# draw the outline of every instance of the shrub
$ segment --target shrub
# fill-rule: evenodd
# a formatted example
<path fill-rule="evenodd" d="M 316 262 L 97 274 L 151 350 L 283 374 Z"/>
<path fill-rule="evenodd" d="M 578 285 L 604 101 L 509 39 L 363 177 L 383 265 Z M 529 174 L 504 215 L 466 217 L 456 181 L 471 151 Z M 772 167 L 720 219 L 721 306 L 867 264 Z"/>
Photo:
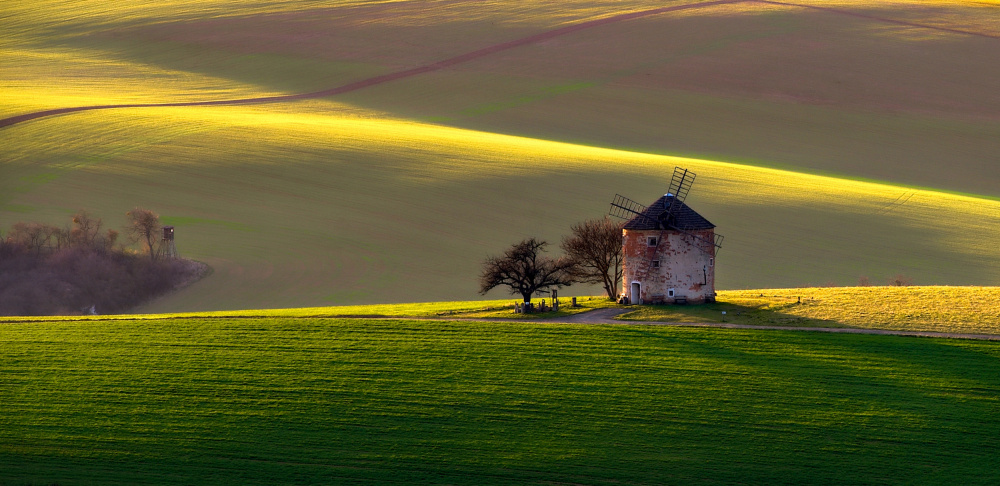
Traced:
<path fill-rule="evenodd" d="M 123 312 L 147 300 L 170 291 L 199 277 L 206 266 L 186 260 L 151 260 L 127 249 L 115 246 L 118 234 L 114 229 L 101 234 L 101 221 L 82 211 L 73 216 L 74 228 L 65 230 L 39 223 L 16 223 L 4 238 L 0 238 L 0 315 L 79 315 L 92 309 L 103 314 Z"/>

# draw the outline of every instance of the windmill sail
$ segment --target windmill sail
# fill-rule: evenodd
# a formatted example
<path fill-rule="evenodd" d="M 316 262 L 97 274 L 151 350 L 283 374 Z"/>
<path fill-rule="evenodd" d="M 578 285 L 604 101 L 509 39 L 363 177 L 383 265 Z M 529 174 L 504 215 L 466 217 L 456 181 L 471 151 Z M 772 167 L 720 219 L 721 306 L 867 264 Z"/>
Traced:
<path fill-rule="evenodd" d="M 659 224 L 655 219 L 645 214 L 647 207 L 623 196 L 616 194 L 614 199 L 611 204 L 609 215 L 618 218 L 628 220 L 639 217 L 651 224 Z"/>
<path fill-rule="evenodd" d="M 669 205 L 661 216 L 661 220 L 668 224 L 672 216 L 679 208 L 686 198 L 697 175 L 679 167 L 675 167 L 668 189 L 668 194 L 672 195 L 673 197 Z"/>

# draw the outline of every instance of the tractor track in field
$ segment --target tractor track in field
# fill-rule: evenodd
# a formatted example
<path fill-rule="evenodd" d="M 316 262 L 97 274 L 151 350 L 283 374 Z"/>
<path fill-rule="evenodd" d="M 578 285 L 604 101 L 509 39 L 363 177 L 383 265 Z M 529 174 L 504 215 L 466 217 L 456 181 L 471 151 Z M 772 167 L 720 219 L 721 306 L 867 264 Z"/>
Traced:
<path fill-rule="evenodd" d="M 41 111 L 0 119 L 0 128 L 44 117 L 86 111 L 122 108 L 215 106 L 276 103 L 333 96 L 393 81 L 439 70 L 514 48 L 539 42 L 598 26 L 674 11 L 693 9 L 726 4 L 740 3 L 748 0 L 718 0 L 702 3 L 667 7 L 623 14 L 583 22 L 486 47 L 444 60 L 414 68 L 381 75 L 350 83 L 326 90 L 300 94 L 195 102 L 121 104 L 72 107 Z"/>
<path fill-rule="evenodd" d="M 835 8 L 771 0 L 717 0 L 705 2 L 672 6 L 609 16 L 570 25 L 502 43 L 496 44 L 437 62 L 405 70 L 385 74 L 353 82 L 329 89 L 309 93 L 204 101 L 155 103 L 131 103 L 67 107 L 34 112 L 0 119 L 0 129 L 39 118 L 87 111 L 128 108 L 145 108 L 223 106 L 278 103 L 329 97 L 443 69 L 507 50 L 540 42 L 595 27 L 672 12 L 699 9 L 723 5 L 755 3 L 809 9 L 904 26 L 922 28 L 963 35 L 1000 39 L 1000 35 L 991 34 L 893 19 Z"/>

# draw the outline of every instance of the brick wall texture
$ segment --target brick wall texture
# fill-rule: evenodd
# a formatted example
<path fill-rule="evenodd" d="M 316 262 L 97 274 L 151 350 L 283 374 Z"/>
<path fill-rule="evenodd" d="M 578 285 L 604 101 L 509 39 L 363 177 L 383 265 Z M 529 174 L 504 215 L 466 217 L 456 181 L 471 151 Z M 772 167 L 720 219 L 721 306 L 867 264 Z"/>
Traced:
<path fill-rule="evenodd" d="M 689 231 L 705 240 L 701 241 L 679 232 L 667 230 L 623 230 L 624 261 L 623 266 L 623 293 L 634 303 L 674 303 L 679 298 L 684 299 L 689 303 L 701 303 L 714 300 L 714 262 L 715 246 L 706 242 L 714 241 L 714 229 Z M 638 296 L 632 296 L 637 288 Z"/>

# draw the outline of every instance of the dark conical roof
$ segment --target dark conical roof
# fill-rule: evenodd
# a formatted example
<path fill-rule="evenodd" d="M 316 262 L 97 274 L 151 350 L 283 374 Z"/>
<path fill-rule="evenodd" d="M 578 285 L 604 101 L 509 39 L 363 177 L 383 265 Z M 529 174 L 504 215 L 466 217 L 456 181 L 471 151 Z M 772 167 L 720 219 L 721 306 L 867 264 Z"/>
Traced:
<path fill-rule="evenodd" d="M 652 204 L 639 216 L 634 217 L 624 225 L 624 229 L 631 230 L 648 230 L 667 229 L 666 225 L 660 225 L 660 218 L 673 199 L 673 195 L 665 195 Z M 698 230 L 715 228 L 715 225 L 707 220 L 684 203 L 680 201 L 670 220 L 671 225 L 682 230 Z"/>

